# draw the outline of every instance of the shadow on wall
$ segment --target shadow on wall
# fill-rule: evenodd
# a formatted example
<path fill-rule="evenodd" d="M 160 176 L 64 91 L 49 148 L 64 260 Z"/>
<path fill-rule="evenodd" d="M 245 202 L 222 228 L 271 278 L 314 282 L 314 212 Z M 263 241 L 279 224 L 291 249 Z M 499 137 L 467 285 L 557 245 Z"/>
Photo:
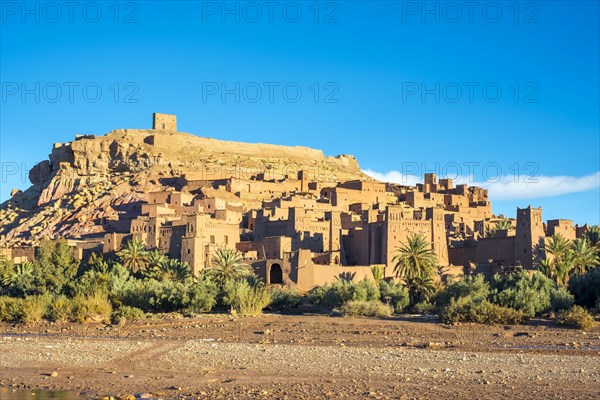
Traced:
<path fill-rule="evenodd" d="M 340 280 L 345 282 L 349 282 L 353 281 L 356 276 L 356 272 L 350 273 L 352 272 L 342 272 L 336 278 Z"/>

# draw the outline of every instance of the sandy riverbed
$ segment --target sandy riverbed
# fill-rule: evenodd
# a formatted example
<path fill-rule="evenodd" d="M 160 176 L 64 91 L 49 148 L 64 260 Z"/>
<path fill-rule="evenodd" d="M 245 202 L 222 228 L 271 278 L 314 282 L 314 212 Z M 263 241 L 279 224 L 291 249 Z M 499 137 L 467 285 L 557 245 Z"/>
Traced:
<path fill-rule="evenodd" d="M 550 321 L 537 320 L 525 325 L 510 327 L 491 327 L 475 325 L 448 326 L 417 318 L 385 319 L 335 318 L 324 316 L 293 316 L 267 315 L 259 317 L 233 319 L 225 315 L 207 315 L 200 318 L 153 320 L 119 326 L 62 324 L 46 324 L 33 327 L 0 324 L 0 386 L 13 389 L 31 389 L 68 390 L 85 398 L 146 393 L 162 398 L 404 398 L 487 398 L 525 399 L 538 398 L 592 399 L 600 392 L 600 328 L 585 332 L 557 327 Z M 58 376 L 50 376 L 54 370 Z"/>

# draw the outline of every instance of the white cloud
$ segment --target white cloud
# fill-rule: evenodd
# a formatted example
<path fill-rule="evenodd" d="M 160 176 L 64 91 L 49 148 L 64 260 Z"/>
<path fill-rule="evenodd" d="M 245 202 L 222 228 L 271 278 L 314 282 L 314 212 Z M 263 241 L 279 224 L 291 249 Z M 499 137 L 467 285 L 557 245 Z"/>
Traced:
<path fill-rule="evenodd" d="M 379 180 L 383 182 L 395 183 L 408 186 L 415 186 L 417 183 L 422 182 L 422 179 L 416 176 L 412 175 L 404 175 L 398 171 L 392 171 L 385 173 L 381 173 L 367 169 L 362 171 L 362 172 L 375 179 Z"/>
<path fill-rule="evenodd" d="M 488 189 L 491 201 L 512 200 L 522 200 L 556 196 L 573 193 L 577 193 L 600 188 L 600 171 L 583 177 L 563 176 L 538 176 L 526 179 L 522 177 L 518 179 L 511 175 L 499 177 L 493 181 L 479 182 L 474 181 L 468 178 L 455 180 L 455 184 L 466 183 L 470 186 L 479 186 Z M 412 186 L 419 182 L 422 182 L 422 177 L 418 177 L 413 175 L 404 175 L 398 171 L 390 171 L 386 173 L 381 173 L 370 170 L 363 170 L 364 173 L 378 180 Z"/>

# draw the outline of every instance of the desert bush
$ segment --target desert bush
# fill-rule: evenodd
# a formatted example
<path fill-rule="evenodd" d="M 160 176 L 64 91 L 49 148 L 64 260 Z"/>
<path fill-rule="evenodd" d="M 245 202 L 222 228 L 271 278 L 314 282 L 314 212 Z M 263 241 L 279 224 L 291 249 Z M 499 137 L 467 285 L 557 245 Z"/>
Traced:
<path fill-rule="evenodd" d="M 188 311 L 192 313 L 202 313 L 211 311 L 217 303 L 217 297 L 218 289 L 216 284 L 211 280 L 202 280 L 191 285 L 188 291 L 189 302 L 186 305 Z"/>
<path fill-rule="evenodd" d="M 352 300 L 347 302 L 340 308 L 340 312 L 345 316 L 353 316 L 376 317 L 383 317 L 390 316 L 393 310 L 391 306 L 383 303 L 378 300 L 365 301 L 357 300 Z"/>
<path fill-rule="evenodd" d="M 457 299 L 451 297 L 450 303 L 445 305 L 441 307 L 439 316 L 441 320 L 445 323 L 453 324 L 453 323 L 469 321 L 471 309 L 474 305 L 473 300 L 469 297 L 460 297 Z"/>
<path fill-rule="evenodd" d="M 301 303 L 301 297 L 295 288 L 284 288 L 276 287 L 271 290 L 271 301 L 270 306 L 276 309 L 283 310 L 293 308 L 297 308 Z"/>
<path fill-rule="evenodd" d="M 47 292 L 56 295 L 62 294 L 65 287 L 76 276 L 79 266 L 79 262 L 73 258 L 73 250 L 65 241 L 61 240 L 51 242 L 49 241 L 43 241 L 39 246 L 35 262 L 35 270 L 34 277 L 36 292 L 38 294 L 43 294 Z"/>
<path fill-rule="evenodd" d="M 70 294 L 72 297 L 78 294 L 86 296 L 97 295 L 95 294 L 108 296 L 110 284 L 110 273 L 107 271 L 87 270 L 79 277 L 71 283 L 66 285 L 66 292 Z"/>
<path fill-rule="evenodd" d="M 495 324 L 517 324 L 523 321 L 524 317 L 523 313 L 513 309 L 496 305 L 486 300 L 480 301 L 474 301 L 472 297 L 462 297 L 457 300 L 452 299 L 450 303 L 442 308 L 440 315 L 441 320 L 446 323 L 471 322 L 494 325 Z"/>
<path fill-rule="evenodd" d="M 591 308 L 600 305 L 600 267 L 595 267 L 584 274 L 571 277 L 568 284 L 569 291 L 574 295 L 575 304 L 585 307 Z"/>
<path fill-rule="evenodd" d="M 29 273 L 24 273 L 20 274 L 15 272 L 11 275 L 10 280 L 6 282 L 6 286 L 3 286 L 2 291 L 3 294 L 13 297 L 24 297 L 30 295 L 42 294 L 45 290 L 41 290 L 37 287 L 35 275 L 38 273 L 38 268 L 34 265 Z"/>
<path fill-rule="evenodd" d="M 591 329 L 595 325 L 594 320 L 592 316 L 583 308 L 579 306 L 575 306 L 570 309 L 563 311 L 557 315 L 557 320 L 558 324 L 567 326 L 571 326 L 576 327 L 582 330 L 587 330 Z"/>
<path fill-rule="evenodd" d="M 180 310 L 186 307 L 190 304 L 190 300 L 189 285 L 180 282 L 164 281 L 159 281 L 152 279 L 139 280 L 135 279 L 130 279 L 123 287 L 118 298 L 122 304 L 142 309 L 147 312 L 170 312 Z"/>
<path fill-rule="evenodd" d="M 126 306 L 121 306 L 113 311 L 110 319 L 113 324 L 118 324 L 123 323 L 129 321 L 137 321 L 145 319 L 146 315 L 143 310 L 134 307 Z"/>
<path fill-rule="evenodd" d="M 488 301 L 484 301 L 473 308 L 472 312 L 475 322 L 492 325 L 503 324 L 519 324 L 524 320 L 525 316 L 522 312 L 508 307 L 504 307 L 491 303 Z"/>
<path fill-rule="evenodd" d="M 39 322 L 43 319 L 46 314 L 46 311 L 50 302 L 50 297 L 47 295 L 36 295 L 34 296 L 28 296 L 23 299 L 22 304 L 22 314 L 21 321 L 25 323 L 35 323 Z"/>
<path fill-rule="evenodd" d="M 436 306 L 426 301 L 421 301 L 413 306 L 411 311 L 420 314 L 435 314 L 436 312 Z"/>
<path fill-rule="evenodd" d="M 88 296 L 78 295 L 73 298 L 72 303 L 72 319 L 76 322 L 83 323 L 92 320 L 100 320 L 106 323 L 109 323 L 112 312 L 112 305 L 106 296 L 95 294 L 96 295 Z"/>
<path fill-rule="evenodd" d="M 469 297 L 471 301 L 478 302 L 482 301 L 488 298 L 490 291 L 489 284 L 485 282 L 483 275 L 477 274 L 478 275 L 464 277 L 463 279 L 450 284 L 436 296 L 435 302 L 440 308 L 450 304 L 453 299 L 455 301 L 461 298 Z"/>
<path fill-rule="evenodd" d="M 335 307 L 340 306 L 346 302 L 352 300 L 359 300 L 366 301 L 366 291 L 360 290 L 355 296 L 355 286 L 357 285 L 352 282 L 347 281 L 343 280 L 337 280 L 329 287 L 325 295 L 324 302 L 329 305 Z"/>
<path fill-rule="evenodd" d="M 23 299 L 10 297 L 6 296 L 0 296 L 0 321 L 7 322 L 16 322 L 21 320 L 23 315 L 22 310 L 22 305 Z"/>
<path fill-rule="evenodd" d="M 117 263 L 112 265 L 109 272 L 109 277 L 110 283 L 109 285 L 111 293 L 116 294 L 123 292 L 135 279 L 131 275 L 128 269 L 120 264 Z"/>
<path fill-rule="evenodd" d="M 381 301 L 386 302 L 388 298 L 392 306 L 393 306 L 395 313 L 399 313 L 403 312 L 410 303 L 410 299 L 408 290 L 404 286 L 392 281 L 388 281 L 382 280 L 379 282 L 380 296 Z"/>
<path fill-rule="evenodd" d="M 550 295 L 551 309 L 554 311 L 560 311 L 570 309 L 574 304 L 574 297 L 569 291 L 562 287 L 560 287 L 551 289 Z"/>
<path fill-rule="evenodd" d="M 491 284 L 492 292 L 492 301 L 497 304 L 504 307 L 509 307 L 522 312 L 528 317 L 532 317 L 550 311 L 551 307 L 551 291 L 556 288 L 556 284 L 550 279 L 538 271 L 531 275 L 523 271 L 518 273 L 503 275 L 504 276 L 496 275 L 492 278 Z"/>
<path fill-rule="evenodd" d="M 320 305 L 318 304 L 323 304 L 328 290 L 328 285 L 321 285 L 314 287 L 306 293 L 306 300 L 311 304 Z"/>
<path fill-rule="evenodd" d="M 310 303 L 315 304 L 327 305 L 333 307 L 338 307 L 351 300 L 360 301 L 374 301 L 380 299 L 380 292 L 378 287 L 372 282 L 365 279 L 357 282 L 342 280 L 337 280 L 331 285 L 318 286 L 310 290 L 307 294 L 307 299 Z"/>
<path fill-rule="evenodd" d="M 68 321 L 71 315 L 71 311 L 72 303 L 70 299 L 63 295 L 56 297 L 50 301 L 47 309 L 46 316 L 45 316 L 48 320 L 56 322 L 64 322 Z"/>
<path fill-rule="evenodd" d="M 239 280 L 237 281 L 227 281 L 224 286 L 224 295 L 223 299 L 225 304 L 229 306 L 240 315 L 256 315 L 261 314 L 263 309 L 268 306 L 271 300 L 270 292 L 263 285 L 252 286 L 245 280 Z"/>

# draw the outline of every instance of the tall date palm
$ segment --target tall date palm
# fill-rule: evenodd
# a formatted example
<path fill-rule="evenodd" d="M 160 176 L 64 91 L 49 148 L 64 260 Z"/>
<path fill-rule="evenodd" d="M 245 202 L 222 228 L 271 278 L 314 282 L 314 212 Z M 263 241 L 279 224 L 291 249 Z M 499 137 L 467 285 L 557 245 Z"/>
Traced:
<path fill-rule="evenodd" d="M 146 248 L 146 244 L 141 239 L 135 238 L 127 243 L 117 254 L 121 261 L 122 265 L 129 269 L 133 273 L 139 273 L 145 271 L 148 265 L 150 254 Z"/>

